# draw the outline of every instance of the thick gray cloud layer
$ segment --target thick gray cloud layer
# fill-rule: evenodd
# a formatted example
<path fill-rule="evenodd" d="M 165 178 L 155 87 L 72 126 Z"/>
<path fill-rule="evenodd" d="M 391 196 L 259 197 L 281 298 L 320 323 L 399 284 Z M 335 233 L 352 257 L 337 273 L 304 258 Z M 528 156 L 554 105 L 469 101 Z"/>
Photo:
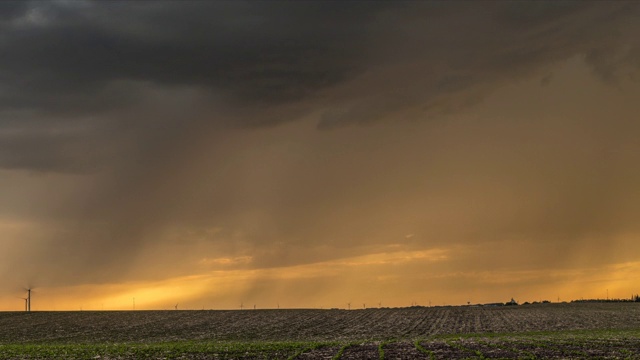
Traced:
<path fill-rule="evenodd" d="M 550 139 L 564 157 L 547 153 L 532 140 L 528 148 L 508 137 L 526 131 L 543 137 L 544 126 L 520 127 L 508 122 L 480 124 L 476 133 L 492 137 L 506 149 L 519 149 L 522 157 L 507 158 L 470 133 L 449 142 L 430 134 L 427 141 L 416 135 L 404 144 L 404 132 L 394 133 L 394 122 L 407 120 L 442 121 L 511 83 L 537 77 L 545 83 L 553 80 L 552 70 L 560 63 L 581 57 L 607 85 L 637 80 L 640 61 L 639 3 L 635 2 L 240 2 L 148 2 L 23 1 L 0 3 L 0 166 L 4 173 L 32 173 L 55 190 L 32 193 L 30 200 L 14 197 L 0 210 L 3 215 L 35 223 L 16 252 L 42 259 L 61 259 L 33 269 L 33 274 L 46 272 L 48 283 L 104 281 L 125 276 L 144 250 L 171 239 L 200 239 L 222 253 L 244 255 L 251 250 L 257 266 L 313 261 L 342 254 L 357 254 L 363 247 L 383 245 L 395 232 L 424 230 L 441 237 L 434 244 L 498 232 L 526 237 L 569 238 L 614 228 L 600 217 L 602 208 L 615 209 L 620 203 L 599 192 L 599 183 L 584 182 L 582 176 L 627 189 L 637 174 L 626 174 L 627 152 L 610 161 L 594 155 L 586 158 L 603 161 L 602 170 L 580 162 L 572 174 L 562 165 L 580 157 Z M 492 183 L 466 181 L 474 176 L 511 175 L 506 186 L 522 186 L 512 191 L 533 206 L 524 209 Z M 502 194 L 493 212 L 480 207 L 465 208 L 465 202 L 490 203 L 487 188 Z M 615 120 L 621 130 L 596 134 L 616 139 L 636 128 L 623 120 Z M 311 119 L 319 129 L 335 129 L 330 136 L 308 135 L 304 124 Z M 500 218 L 515 207 L 524 217 L 504 222 Z M 578 187 L 548 183 L 555 173 Z M 529 158 L 543 170 L 533 171 L 517 161 Z M 586 129 L 600 129 L 599 119 L 584 119 Z M 5 189 L 19 188 L 16 178 L 5 176 Z M 388 217 L 397 222 L 386 233 L 378 233 Z M 625 180 L 610 180 L 609 165 Z M 546 196 L 555 191 L 566 200 L 556 202 Z M 471 157 L 463 158 L 444 150 L 454 148 Z M 380 129 L 345 127 L 377 123 Z M 471 220 L 455 219 L 465 225 L 450 223 L 462 212 Z M 326 253 L 303 250 L 326 245 Z M 157 261 L 181 262 L 165 254 Z M 494 135 L 509 129 L 504 139 Z M 425 207 L 431 201 L 442 206 Z"/>
<path fill-rule="evenodd" d="M 2 136 L 0 149 L 11 156 L 1 157 L 0 167 L 66 171 L 93 168 L 91 161 L 105 161 L 97 154 L 80 158 L 71 151 L 59 151 L 60 146 L 89 152 L 85 139 L 115 141 L 120 138 L 122 112 L 144 103 L 152 89 L 192 89 L 199 94 L 205 122 L 239 126 L 287 122 L 307 113 L 325 109 L 319 126 L 330 127 L 351 123 L 370 123 L 409 108 L 417 108 L 428 116 L 438 116 L 478 100 L 474 95 L 512 79 L 538 71 L 553 63 L 582 53 L 602 76 L 611 79 L 626 75 L 624 65 L 638 65 L 637 3 L 617 2 L 613 4 L 557 2 L 471 4 L 358 2 L 152 2 L 35 2 L 3 2 L 1 13 L 0 105 L 2 133 L 18 131 L 25 134 Z M 148 127 L 127 123 L 125 127 L 144 129 L 135 134 L 141 151 L 145 151 Z M 179 127 L 192 126 L 193 118 L 177 117 L 168 121 Z M 149 121 L 145 113 L 137 113 L 136 123 Z M 45 134 L 43 130 L 57 129 L 55 133 Z M 161 99 L 166 107 L 172 99 Z M 33 140 L 43 145 L 34 148 Z"/>
<path fill-rule="evenodd" d="M 124 80 L 148 82 L 160 85 L 201 86 L 226 92 L 244 101 L 267 104 L 298 99 L 317 89 L 341 81 L 363 64 L 362 43 L 372 16 L 383 4 L 278 3 L 208 2 L 177 3 L 167 2 L 132 4 L 125 2 L 89 2 L 49 3 L 37 2 L 17 9 L 12 3 L 3 23 L 3 68 L 5 84 L 16 90 L 3 102 L 5 107 L 24 108 L 64 114 L 98 110 L 119 104 L 111 99 L 90 100 L 113 81 Z M 78 105 L 88 101 L 87 108 L 75 109 Z"/>

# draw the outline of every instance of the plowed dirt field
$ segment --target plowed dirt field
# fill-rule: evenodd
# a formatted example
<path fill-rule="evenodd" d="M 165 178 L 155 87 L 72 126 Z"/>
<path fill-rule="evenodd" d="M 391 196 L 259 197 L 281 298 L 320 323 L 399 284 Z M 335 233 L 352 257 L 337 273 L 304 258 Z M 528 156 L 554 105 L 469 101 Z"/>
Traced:
<path fill-rule="evenodd" d="M 332 359 L 519 359 L 558 359 L 623 358 L 640 359 L 640 303 L 583 303 L 579 304 L 549 304 L 495 307 L 449 307 L 347 310 L 298 309 L 294 310 L 192 311 L 15 312 L 0 313 L 0 359 L 46 359 L 50 358 L 71 359 Z"/>

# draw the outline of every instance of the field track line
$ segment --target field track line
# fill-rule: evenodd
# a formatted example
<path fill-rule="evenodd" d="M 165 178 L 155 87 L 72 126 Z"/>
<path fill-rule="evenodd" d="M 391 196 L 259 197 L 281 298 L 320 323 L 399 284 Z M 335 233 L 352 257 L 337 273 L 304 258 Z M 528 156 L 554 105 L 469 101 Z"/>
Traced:
<path fill-rule="evenodd" d="M 483 360 L 487 359 L 483 354 L 481 351 L 472 349 L 467 347 L 462 344 L 460 340 L 452 339 L 447 341 L 446 340 L 446 344 L 451 347 L 455 348 L 463 352 L 471 353 L 475 355 L 478 359 Z M 468 358 L 470 357 L 466 357 L 464 358 Z"/>
<path fill-rule="evenodd" d="M 424 348 L 420 343 L 421 340 L 419 339 L 414 341 L 414 345 L 416 349 L 420 352 L 424 353 L 428 355 L 430 360 L 435 360 L 435 356 L 433 352 Z"/>
<path fill-rule="evenodd" d="M 427 333 L 424 335 L 435 335 L 441 332 L 441 324 L 445 323 L 449 316 L 449 310 L 447 309 L 438 309 L 436 312 L 436 318 L 433 322 Z"/>
<path fill-rule="evenodd" d="M 429 322 L 429 320 L 431 320 L 430 312 L 427 308 L 426 312 L 425 310 L 419 312 L 419 316 L 420 316 L 419 320 L 414 323 L 411 327 L 404 331 L 402 335 L 407 337 L 411 337 L 412 334 L 417 333 L 416 335 L 421 335 L 422 331 L 419 330 L 422 329 L 422 325 Z"/>
<path fill-rule="evenodd" d="M 357 343 L 350 343 L 343 345 L 332 359 L 333 360 L 340 360 L 343 354 L 346 350 L 348 348 L 355 345 Z"/>
<path fill-rule="evenodd" d="M 487 346 L 512 352 L 516 354 L 519 354 L 517 359 L 530 360 L 535 360 L 538 358 L 532 353 L 522 349 L 518 349 L 517 347 L 513 346 L 505 346 L 505 344 L 499 344 L 484 340 L 482 343 Z"/>
<path fill-rule="evenodd" d="M 327 345 L 321 344 L 317 344 L 303 349 L 297 352 L 288 358 L 286 359 L 289 360 L 293 360 L 305 353 L 321 348 Z"/>
<path fill-rule="evenodd" d="M 384 346 L 388 345 L 389 344 L 397 342 L 397 340 L 393 339 L 385 341 L 379 343 L 378 346 L 378 354 L 379 360 L 384 360 L 385 358 Z"/>

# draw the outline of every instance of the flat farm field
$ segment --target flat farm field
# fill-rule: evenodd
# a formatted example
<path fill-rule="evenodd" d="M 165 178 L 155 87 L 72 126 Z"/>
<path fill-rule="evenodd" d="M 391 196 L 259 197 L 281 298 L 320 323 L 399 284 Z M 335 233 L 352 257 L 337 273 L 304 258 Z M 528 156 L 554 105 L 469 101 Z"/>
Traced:
<path fill-rule="evenodd" d="M 214 310 L 164 311 L 0 312 L 0 359 L 313 359 L 640 359 L 640 303 L 574 303 L 492 307 L 448 307 L 348 310 L 329 310 L 307 309 L 225 311 Z"/>

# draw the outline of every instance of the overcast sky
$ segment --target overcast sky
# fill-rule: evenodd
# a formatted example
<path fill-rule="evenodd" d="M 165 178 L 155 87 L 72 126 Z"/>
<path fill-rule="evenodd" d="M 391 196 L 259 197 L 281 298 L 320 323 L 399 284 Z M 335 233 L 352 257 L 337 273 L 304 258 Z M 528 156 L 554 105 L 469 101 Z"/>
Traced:
<path fill-rule="evenodd" d="M 347 303 L 392 306 L 458 304 L 515 300 L 526 301 L 605 297 L 627 297 L 640 291 L 640 121 L 640 3 L 633 1 L 438 2 L 84 1 L 0 1 L 0 309 L 21 310 L 25 287 L 35 288 L 33 309 L 130 309 L 135 296 L 139 308 L 172 308 L 178 302 L 186 308 L 289 307 L 347 307 Z"/>

